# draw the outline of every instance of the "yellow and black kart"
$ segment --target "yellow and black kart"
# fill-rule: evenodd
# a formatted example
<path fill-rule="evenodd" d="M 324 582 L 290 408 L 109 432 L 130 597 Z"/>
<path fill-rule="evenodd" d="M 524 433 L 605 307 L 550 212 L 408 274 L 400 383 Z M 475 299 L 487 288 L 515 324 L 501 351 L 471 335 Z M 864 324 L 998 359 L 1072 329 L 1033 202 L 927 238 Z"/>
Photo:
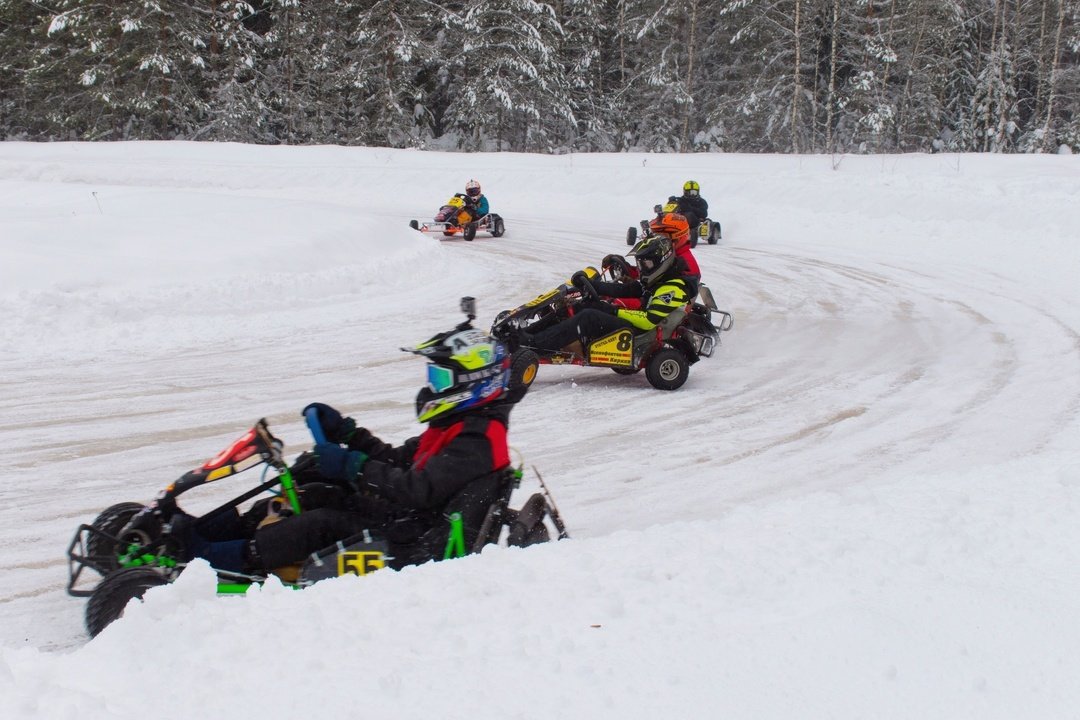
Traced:
<path fill-rule="evenodd" d="M 539 364 L 609 367 L 618 374 L 631 375 L 644 370 L 648 381 L 655 389 L 672 390 L 680 388 L 687 380 L 690 366 L 705 356 L 710 358 L 720 341 L 720 333 L 731 329 L 734 320 L 729 312 L 719 310 L 708 287 L 701 283 L 696 299 L 681 309 L 674 311 L 656 328 L 646 331 L 622 328 L 597 339 L 581 338 L 581 348 L 570 351 L 545 352 L 539 355 Z M 582 271 L 587 278 L 577 286 L 568 281 L 514 309 L 501 312 L 496 318 L 490 331 L 492 336 L 516 347 L 518 333 L 540 323 L 547 324 L 571 317 L 582 300 L 600 297 L 590 280 L 601 277 L 595 267 L 587 267 Z M 713 322 L 714 313 L 720 318 L 718 323 Z"/>

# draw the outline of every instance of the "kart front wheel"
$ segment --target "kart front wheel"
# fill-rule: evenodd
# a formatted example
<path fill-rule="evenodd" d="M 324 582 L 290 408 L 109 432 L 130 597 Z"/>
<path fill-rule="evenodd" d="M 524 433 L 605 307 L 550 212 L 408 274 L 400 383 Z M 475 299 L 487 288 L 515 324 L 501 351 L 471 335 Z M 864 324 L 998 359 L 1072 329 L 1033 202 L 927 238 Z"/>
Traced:
<path fill-rule="evenodd" d="M 667 347 L 655 353 L 649 360 L 646 367 L 646 377 L 654 388 L 664 390 L 675 390 L 682 386 L 688 377 L 689 365 L 684 354 L 678 349 Z"/>
<path fill-rule="evenodd" d="M 413 219 L 414 220 L 410 220 L 409 224 L 410 228 L 411 228 L 415 230 L 419 230 L 419 223 L 417 220 Z"/>
<path fill-rule="evenodd" d="M 711 245 L 716 245 L 721 238 L 721 227 L 719 222 L 712 222 L 707 242 Z"/>
<path fill-rule="evenodd" d="M 90 596 L 85 613 L 85 626 L 90 637 L 95 637 L 107 626 L 122 616 L 129 602 L 134 599 L 141 599 L 148 589 L 167 584 L 169 580 L 156 570 L 144 567 L 134 567 L 119 570 L 105 577 Z"/>
<path fill-rule="evenodd" d="M 476 223 L 469 223 L 463 227 L 463 236 L 464 240 L 468 241 L 472 241 L 475 237 L 477 232 L 477 227 Z"/>
<path fill-rule="evenodd" d="M 634 227 L 629 227 L 627 231 L 626 238 L 626 244 L 629 246 L 633 246 L 637 239 L 637 229 Z"/>
<path fill-rule="evenodd" d="M 513 403 L 518 402 L 524 396 L 535 379 L 539 368 L 539 359 L 536 353 L 528 349 L 519 349 L 512 356 L 508 389 L 508 400 Z"/>
<path fill-rule="evenodd" d="M 87 538 L 86 545 L 86 553 L 88 557 L 92 558 L 109 571 L 119 569 L 118 556 L 124 549 L 122 545 L 118 547 L 108 536 L 117 537 L 123 529 L 136 514 L 145 508 L 142 504 L 134 502 L 124 502 L 110 506 L 100 513 L 92 523 L 92 527 L 98 532 L 91 532 Z"/>

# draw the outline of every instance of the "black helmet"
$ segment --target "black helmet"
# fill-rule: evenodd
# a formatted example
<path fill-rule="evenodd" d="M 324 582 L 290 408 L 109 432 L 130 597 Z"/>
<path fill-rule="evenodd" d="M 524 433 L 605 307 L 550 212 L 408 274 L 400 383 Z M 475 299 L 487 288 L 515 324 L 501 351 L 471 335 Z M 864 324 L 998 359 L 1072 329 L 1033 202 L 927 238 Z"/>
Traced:
<path fill-rule="evenodd" d="M 506 346 L 484 333 L 466 324 L 435 336 L 413 348 L 402 348 L 426 358 L 429 362 L 427 369 L 427 384 L 418 393 L 416 400 L 416 411 L 419 422 L 428 422 L 434 419 L 449 416 L 497 400 L 504 395 L 510 379 L 510 358 Z"/>
<path fill-rule="evenodd" d="M 671 239 L 663 235 L 658 235 L 640 240 L 629 255 L 635 256 L 641 282 L 647 287 L 656 283 L 674 265 L 676 257 Z"/>

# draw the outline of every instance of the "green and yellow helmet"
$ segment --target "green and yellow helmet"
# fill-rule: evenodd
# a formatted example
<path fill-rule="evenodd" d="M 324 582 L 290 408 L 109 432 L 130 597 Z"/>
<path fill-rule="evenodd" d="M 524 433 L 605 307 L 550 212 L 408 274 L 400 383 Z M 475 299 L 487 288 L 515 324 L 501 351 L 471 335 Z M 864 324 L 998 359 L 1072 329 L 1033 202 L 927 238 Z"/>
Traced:
<path fill-rule="evenodd" d="M 683 186 L 683 192 L 684 196 L 692 196 L 696 197 L 700 195 L 700 186 L 698 182 L 693 180 L 687 180 Z"/>
<path fill-rule="evenodd" d="M 426 422 L 460 413 L 496 401 L 504 396 L 510 380 L 510 357 L 506 347 L 483 332 L 466 325 L 437 335 L 413 348 L 402 348 L 428 359 L 426 386 L 418 392 L 416 400 L 417 419 L 421 422 Z"/>

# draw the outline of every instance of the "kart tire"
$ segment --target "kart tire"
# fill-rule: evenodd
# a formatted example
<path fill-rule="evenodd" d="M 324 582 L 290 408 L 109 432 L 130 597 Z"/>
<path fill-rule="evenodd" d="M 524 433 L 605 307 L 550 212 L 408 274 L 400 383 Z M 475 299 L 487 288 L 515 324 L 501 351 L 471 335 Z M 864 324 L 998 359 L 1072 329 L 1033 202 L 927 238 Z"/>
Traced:
<path fill-rule="evenodd" d="M 122 616 L 127 605 L 133 599 L 141 599 L 148 589 L 166 584 L 170 581 L 158 571 L 145 567 L 134 567 L 119 570 L 105 577 L 95 589 L 88 602 L 85 613 L 85 626 L 90 637 L 95 637 L 107 626 Z"/>
<path fill-rule="evenodd" d="M 710 232 L 708 238 L 708 244 L 712 245 L 716 245 L 721 238 L 721 225 L 717 222 L 713 222 L 710 228 Z"/>
<path fill-rule="evenodd" d="M 501 237 L 505 232 L 505 228 L 504 223 L 501 217 L 495 216 L 493 220 L 491 233 L 492 237 Z"/>
<path fill-rule="evenodd" d="M 477 231 L 477 227 L 476 223 L 469 223 L 463 227 L 463 239 L 467 241 L 471 241 L 475 238 Z"/>
<path fill-rule="evenodd" d="M 682 386 L 686 381 L 689 371 L 689 364 L 683 352 L 671 347 L 664 347 L 650 357 L 645 368 L 647 379 L 654 388 L 662 390 L 675 390 Z"/>
<path fill-rule="evenodd" d="M 617 374 L 626 376 L 633 375 L 639 372 L 641 368 L 639 367 L 612 367 L 612 370 Z"/>
<path fill-rule="evenodd" d="M 691 232 L 689 243 L 691 249 L 696 248 L 699 240 L 699 236 L 698 232 Z"/>
<path fill-rule="evenodd" d="M 512 356 L 510 372 L 510 378 L 507 391 L 507 402 L 518 403 L 528 391 L 536 377 L 539 367 L 539 359 L 537 354 L 529 349 L 519 349 Z"/>
<path fill-rule="evenodd" d="M 509 531 L 507 537 L 507 545 L 514 547 L 526 547 L 530 545 L 550 541 L 550 534 L 543 520 L 547 512 L 546 498 L 540 493 L 534 493 L 514 515 L 514 519 L 509 525 Z"/>
<path fill-rule="evenodd" d="M 111 536 L 118 536 L 120 532 L 137 513 L 145 508 L 142 504 L 134 502 L 124 502 L 110 506 L 100 513 L 91 524 L 94 529 Z M 116 547 L 109 539 L 97 533 L 90 533 L 86 541 L 86 552 L 87 556 L 96 560 L 109 572 L 119 569 L 117 557 L 121 551 L 121 547 Z"/>
<path fill-rule="evenodd" d="M 628 246 L 632 246 L 636 243 L 637 239 L 637 228 L 633 227 L 629 227 L 627 231 L 626 239 L 626 243 Z"/>
<path fill-rule="evenodd" d="M 415 230 L 419 230 L 419 224 L 417 220 L 414 219 L 409 221 L 409 227 Z"/>

